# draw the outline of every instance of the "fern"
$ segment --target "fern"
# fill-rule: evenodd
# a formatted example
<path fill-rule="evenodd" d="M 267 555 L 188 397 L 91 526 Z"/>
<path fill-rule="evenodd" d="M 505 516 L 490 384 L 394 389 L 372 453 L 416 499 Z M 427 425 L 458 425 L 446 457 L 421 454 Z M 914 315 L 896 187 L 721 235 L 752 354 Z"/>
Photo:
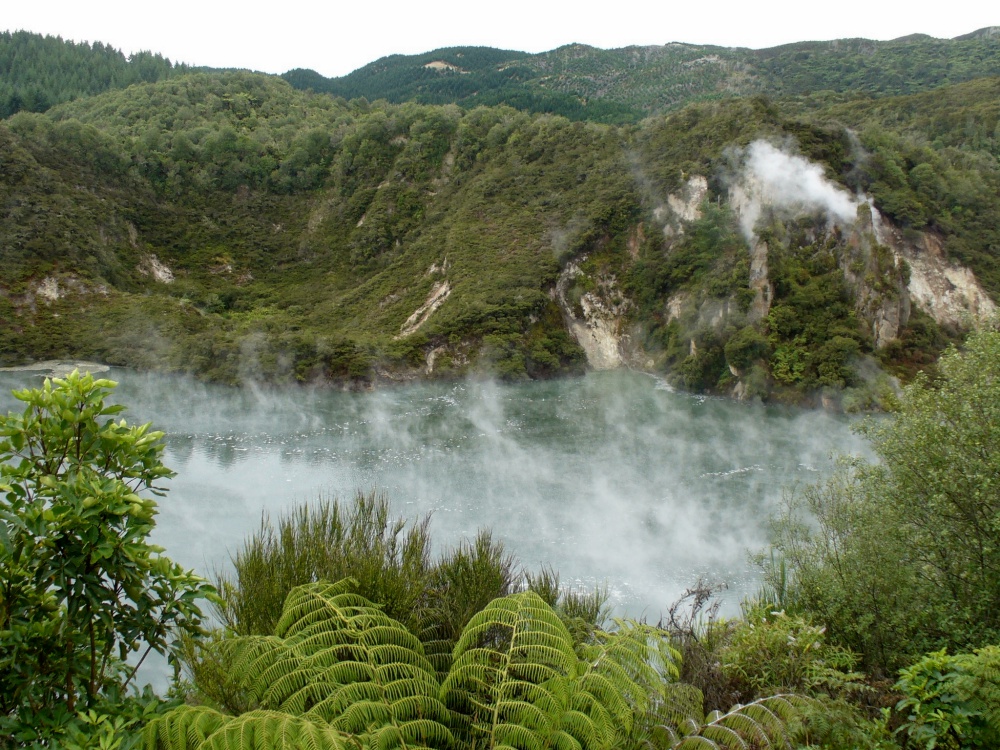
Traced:
<path fill-rule="evenodd" d="M 670 645 L 668 634 L 656 627 L 625 620 L 615 620 L 616 630 L 612 632 L 596 631 L 592 642 L 581 648 L 588 667 L 580 678 L 581 686 L 602 702 L 613 718 L 616 737 L 634 746 L 649 738 L 649 734 L 667 700 L 667 687 L 678 678 L 679 653 Z"/>
<path fill-rule="evenodd" d="M 289 595 L 273 636 L 232 637 L 222 649 L 245 693 L 262 709 L 241 715 L 236 725 L 226 716 L 212 734 L 188 735 L 186 723 L 223 715 L 213 712 L 199 715 L 172 712 L 151 725 L 161 748 L 203 750 L 210 748 L 281 748 L 293 740 L 308 748 L 330 736 L 382 750 L 400 747 L 446 747 L 453 744 L 449 713 L 438 697 L 439 683 L 417 637 L 366 599 L 351 592 L 352 582 L 348 580 L 334 584 L 316 583 L 295 588 Z M 284 716 L 292 723 L 277 721 Z M 316 747 L 335 747 L 327 743 Z"/>
<path fill-rule="evenodd" d="M 147 750 L 264 750 L 348 750 L 354 743 L 351 738 L 328 726 L 284 713 L 257 710 L 245 713 L 238 717 L 229 717 L 204 707 L 181 706 L 146 726 L 144 739 Z"/>
<path fill-rule="evenodd" d="M 632 708 L 628 697 L 637 699 L 643 690 L 630 672 L 638 672 L 647 655 L 632 630 L 618 635 L 603 634 L 604 640 L 584 649 L 587 659 L 577 657 L 573 638 L 560 616 L 534 591 L 526 591 L 495 600 L 471 620 L 456 645 L 452 668 L 442 687 L 442 695 L 451 708 L 469 717 L 466 738 L 471 744 L 532 750 L 551 747 L 569 750 L 592 750 L 610 747 L 629 733 L 632 725 Z"/>
<path fill-rule="evenodd" d="M 559 614 L 535 592 L 526 591 L 493 600 L 467 623 L 454 648 L 451 668 L 442 685 L 418 638 L 368 600 L 352 592 L 352 581 L 301 585 L 289 594 L 273 635 L 232 637 L 219 650 L 253 710 L 231 717 L 208 708 L 181 707 L 149 723 L 145 737 L 148 750 L 278 750 L 290 747 L 380 750 L 458 747 L 521 750 L 608 750 L 614 748 L 769 748 L 787 745 L 797 698 L 778 695 L 702 719 L 700 693 L 677 686 L 679 656 L 664 630 L 621 620 L 613 632 L 593 631 L 587 642 L 576 642 Z"/>
<path fill-rule="evenodd" d="M 674 750 L 693 750 L 697 748 L 709 748 L 713 750 L 744 750 L 751 748 L 758 750 L 768 750 L 772 748 L 791 748 L 793 730 L 799 717 L 801 708 L 813 702 L 809 698 L 795 695 L 780 694 L 759 699 L 744 705 L 738 705 L 725 713 L 713 711 L 702 725 L 694 729 L 689 725 L 685 728 L 693 731 L 672 731 L 665 728 L 665 735 L 675 738 L 670 747 Z"/>
<path fill-rule="evenodd" d="M 955 682 L 955 689 L 975 714 L 973 727 L 982 746 L 1000 746 L 1000 646 L 990 646 L 976 650 L 973 654 L 964 654 L 956 657 L 961 668 Z"/>

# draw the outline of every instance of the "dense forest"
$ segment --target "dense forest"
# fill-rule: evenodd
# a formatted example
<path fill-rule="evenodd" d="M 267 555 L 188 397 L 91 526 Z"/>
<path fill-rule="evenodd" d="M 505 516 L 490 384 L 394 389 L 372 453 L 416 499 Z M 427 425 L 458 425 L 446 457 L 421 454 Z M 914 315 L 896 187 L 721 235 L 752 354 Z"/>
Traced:
<path fill-rule="evenodd" d="M 673 110 L 692 102 L 759 95 L 778 97 L 809 95 L 820 92 L 852 98 L 911 94 L 979 78 L 1000 75 L 1000 38 L 992 27 L 948 41 L 918 34 L 887 42 L 858 39 L 798 43 L 758 50 L 678 43 L 607 50 L 576 44 L 535 55 L 478 47 L 446 48 L 412 56 L 395 55 L 383 58 L 340 78 L 327 79 L 310 70 L 292 70 L 282 76 L 296 87 L 348 98 L 386 99 L 391 102 L 415 101 L 434 104 L 457 103 L 467 107 L 505 103 L 529 111 L 559 114 L 570 119 L 622 124 Z"/>
<path fill-rule="evenodd" d="M 138 83 L 155 81 L 187 71 L 186 66 L 173 64 L 162 56 L 148 51 L 136 53 L 127 58 L 119 51 L 98 41 L 77 43 L 57 37 L 43 36 L 24 31 L 0 31 L 0 118 L 5 118 L 20 111 L 42 112 L 59 103 Z"/>
<path fill-rule="evenodd" d="M 501 107 L 372 103 L 297 91 L 278 78 L 247 73 L 196 73 L 68 102 L 39 115 L 22 112 L 1 124 L 4 268 L 0 269 L 0 355 L 9 365 L 33 358 L 85 356 L 116 364 L 184 371 L 221 381 L 333 381 L 360 387 L 385 379 L 488 373 L 509 379 L 581 372 L 589 358 L 571 327 L 607 325 L 616 337 L 622 363 L 666 373 L 685 388 L 799 402 L 830 397 L 856 409 L 882 403 L 892 389 L 878 369 L 906 378 L 931 362 L 974 310 L 946 315 L 931 301 L 910 306 L 906 275 L 929 255 L 970 268 L 987 296 L 1000 292 L 996 253 L 1000 249 L 997 79 L 987 78 L 906 97 L 852 101 L 737 99 L 699 104 L 631 126 L 609 126 Z M 816 164 L 830 190 L 868 197 L 886 227 L 879 231 L 870 213 L 840 228 L 819 207 L 771 207 L 748 237 L 731 198 L 754 142 L 778 143 L 791 164 Z M 767 253 L 766 310 L 756 301 L 754 247 Z"/>

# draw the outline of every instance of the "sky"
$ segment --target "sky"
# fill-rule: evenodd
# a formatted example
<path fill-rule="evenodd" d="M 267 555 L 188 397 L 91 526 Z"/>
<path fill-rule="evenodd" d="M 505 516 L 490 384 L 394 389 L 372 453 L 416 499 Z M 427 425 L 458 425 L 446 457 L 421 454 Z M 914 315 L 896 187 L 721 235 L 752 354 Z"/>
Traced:
<path fill-rule="evenodd" d="M 25 30 L 71 40 L 109 43 L 127 55 L 145 49 L 191 65 L 243 68 L 278 74 L 294 68 L 310 68 L 326 76 L 340 76 L 388 54 L 417 54 L 442 47 L 480 45 L 538 53 L 574 42 L 605 48 L 678 42 L 761 48 L 799 41 L 857 37 L 886 40 L 918 32 L 945 39 L 1000 24 L 1000 12 L 989 1 L 957 0 L 946 3 L 913 3 L 903 11 L 898 3 L 846 0 L 832 4 L 810 4 L 795 0 L 696 0 L 682 1 L 618 0 L 598 3 L 591 0 L 507 0 L 501 4 L 453 0 L 388 0 L 360 3 L 289 0 L 273 4 L 183 0 L 151 4 L 135 0 L 34 0 L 30 2 L 6 0 L 0 11 L 0 30 Z"/>

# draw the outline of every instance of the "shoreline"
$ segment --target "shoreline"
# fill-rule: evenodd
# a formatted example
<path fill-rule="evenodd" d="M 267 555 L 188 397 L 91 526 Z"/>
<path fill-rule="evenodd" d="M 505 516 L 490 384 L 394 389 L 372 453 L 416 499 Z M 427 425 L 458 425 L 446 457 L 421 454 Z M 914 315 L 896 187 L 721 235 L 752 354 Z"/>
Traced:
<path fill-rule="evenodd" d="M 22 365 L 0 367 L 0 372 L 33 372 L 42 377 L 49 377 L 62 378 L 76 370 L 87 371 L 94 375 L 107 372 L 111 369 L 109 365 L 84 360 L 66 359 L 53 359 Z"/>

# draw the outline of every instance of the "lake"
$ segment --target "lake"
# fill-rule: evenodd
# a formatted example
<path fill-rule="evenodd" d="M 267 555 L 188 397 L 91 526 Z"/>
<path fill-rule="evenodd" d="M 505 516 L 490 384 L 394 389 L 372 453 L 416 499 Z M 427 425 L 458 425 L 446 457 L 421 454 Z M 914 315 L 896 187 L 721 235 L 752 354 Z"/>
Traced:
<path fill-rule="evenodd" d="M 199 383 L 191 379 L 113 369 L 108 376 L 120 382 L 115 398 L 129 406 L 129 421 L 151 421 L 168 435 L 164 462 L 178 473 L 162 501 L 154 538 L 176 560 L 207 575 L 228 565 L 229 557 L 262 520 L 319 497 L 351 498 L 357 490 L 385 492 L 397 513 L 412 518 L 430 512 L 432 536 L 439 547 L 450 546 L 487 525 L 530 570 L 551 564 L 569 586 L 608 585 L 617 613 L 656 620 L 682 592 L 700 578 L 729 585 L 723 607 L 734 612 L 740 596 L 758 585 L 747 552 L 766 545 L 768 517 L 781 505 L 783 488 L 813 481 L 832 469 L 834 452 L 866 453 L 865 443 L 851 432 L 849 419 L 820 412 L 742 404 L 676 392 L 657 378 L 626 371 L 592 373 L 580 378 L 519 384 L 476 381 L 411 384 L 364 394 L 319 388 L 235 389 Z M 0 372 L 0 409 L 15 406 L 9 389 L 41 382 L 37 374 Z"/>

